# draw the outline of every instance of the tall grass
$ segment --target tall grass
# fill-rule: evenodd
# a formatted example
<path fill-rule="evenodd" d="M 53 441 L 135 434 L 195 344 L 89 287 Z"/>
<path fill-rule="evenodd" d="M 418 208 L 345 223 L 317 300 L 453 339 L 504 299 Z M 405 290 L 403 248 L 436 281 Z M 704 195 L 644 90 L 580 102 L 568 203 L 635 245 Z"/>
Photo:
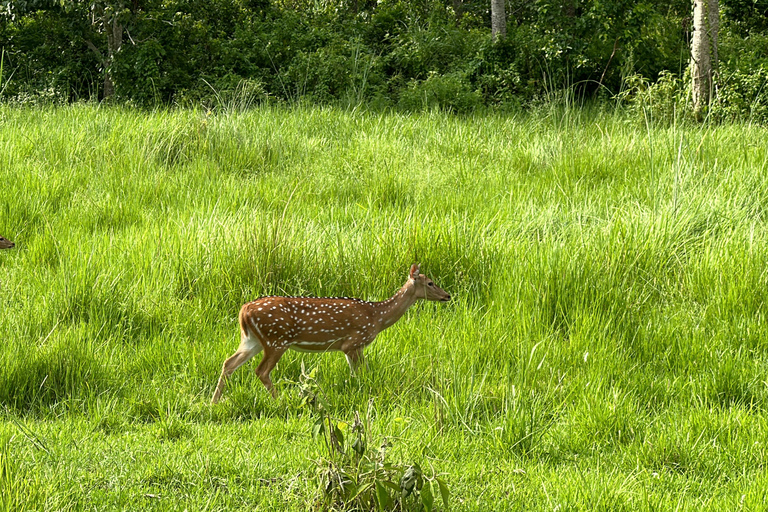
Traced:
<path fill-rule="evenodd" d="M 3 496 L 3 510 L 18 510 L 25 495 L 30 509 L 303 509 L 318 496 L 310 459 L 318 453 L 296 384 L 303 364 L 316 368 L 335 418 L 367 410 L 375 435 L 390 438 L 396 456 L 418 461 L 448 481 L 458 510 L 520 509 L 641 510 L 761 508 L 765 504 L 768 389 L 766 335 L 768 160 L 765 129 L 754 126 L 655 126 L 596 112 L 550 109 L 533 115 L 457 117 L 433 113 L 410 116 L 314 108 L 141 111 L 76 105 L 52 108 L 0 108 L 0 233 L 15 241 L 18 248 L 0 253 L 0 469 L 4 487 L 25 490 Z M 400 286 L 414 260 L 455 298 L 450 304 L 420 304 L 367 349 L 371 369 L 352 379 L 341 356 L 288 353 L 273 374 L 281 398 L 274 402 L 253 373 L 243 368 L 232 377 L 222 405 L 208 405 L 223 360 L 237 348 L 237 310 L 242 303 L 267 294 L 386 298 Z"/>

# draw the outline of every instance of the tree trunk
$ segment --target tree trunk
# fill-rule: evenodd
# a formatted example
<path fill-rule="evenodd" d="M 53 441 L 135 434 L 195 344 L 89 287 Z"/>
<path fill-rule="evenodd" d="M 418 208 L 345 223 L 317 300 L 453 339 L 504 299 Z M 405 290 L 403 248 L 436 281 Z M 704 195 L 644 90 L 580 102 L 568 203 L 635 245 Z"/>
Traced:
<path fill-rule="evenodd" d="M 120 49 L 122 45 L 123 31 L 123 25 L 119 22 L 117 13 L 109 20 L 105 20 L 107 29 L 108 49 L 108 56 L 105 65 L 104 90 L 104 99 L 106 100 L 114 95 L 114 83 L 112 79 L 111 68 L 114 60 L 114 56 Z"/>
<path fill-rule="evenodd" d="M 492 43 L 506 38 L 506 25 L 505 4 L 505 0 L 491 0 L 491 13 L 492 35 Z"/>
<path fill-rule="evenodd" d="M 463 13 L 463 0 L 452 0 L 452 4 L 455 16 L 456 22 L 458 23 L 461 19 L 461 17 Z"/>
<path fill-rule="evenodd" d="M 691 68 L 693 109 L 695 117 L 700 120 L 714 95 L 714 74 L 717 68 L 718 55 L 717 48 L 717 43 L 719 27 L 719 9 L 718 0 L 693 0 L 693 34 L 691 46 Z"/>

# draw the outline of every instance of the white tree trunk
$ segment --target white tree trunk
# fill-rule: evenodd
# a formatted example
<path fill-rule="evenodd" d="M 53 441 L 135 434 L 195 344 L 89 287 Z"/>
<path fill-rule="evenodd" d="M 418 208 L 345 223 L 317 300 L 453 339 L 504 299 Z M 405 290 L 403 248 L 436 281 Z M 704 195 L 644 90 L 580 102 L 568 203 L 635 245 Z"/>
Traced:
<path fill-rule="evenodd" d="M 505 4 L 505 0 L 491 0 L 491 13 L 492 35 L 492 42 L 495 42 L 506 37 L 506 25 Z"/>
<path fill-rule="evenodd" d="M 719 27 L 719 9 L 718 0 L 693 0 L 693 34 L 691 46 L 691 65 L 693 110 L 697 119 L 701 118 L 706 108 L 714 95 L 714 82 L 713 78 L 717 67 L 718 54 L 717 49 L 717 43 Z"/>

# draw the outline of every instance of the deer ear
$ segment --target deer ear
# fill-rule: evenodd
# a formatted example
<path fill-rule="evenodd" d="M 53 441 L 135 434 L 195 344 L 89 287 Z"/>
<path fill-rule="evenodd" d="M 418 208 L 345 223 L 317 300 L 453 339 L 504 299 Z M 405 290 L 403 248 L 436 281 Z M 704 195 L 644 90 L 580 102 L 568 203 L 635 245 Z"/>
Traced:
<path fill-rule="evenodd" d="M 413 264 L 410 269 L 410 276 L 413 280 L 414 279 L 419 276 L 419 265 L 417 264 Z"/>

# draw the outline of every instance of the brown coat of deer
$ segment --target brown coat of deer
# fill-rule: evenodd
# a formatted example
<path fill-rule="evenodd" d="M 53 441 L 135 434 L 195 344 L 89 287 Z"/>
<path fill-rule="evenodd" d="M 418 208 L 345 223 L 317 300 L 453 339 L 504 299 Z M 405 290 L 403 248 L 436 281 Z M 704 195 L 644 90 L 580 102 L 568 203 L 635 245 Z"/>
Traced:
<path fill-rule="evenodd" d="M 255 372 L 274 398 L 278 396 L 270 378 L 270 373 L 285 351 L 289 349 L 305 352 L 343 351 L 352 372 L 364 361 L 363 350 L 374 340 L 378 333 L 392 325 L 419 299 L 445 302 L 450 300 L 450 295 L 440 288 L 430 279 L 419 273 L 419 265 L 413 264 L 410 269 L 408 280 L 394 296 L 382 302 L 369 302 L 358 299 L 343 298 L 265 297 L 242 305 L 239 316 L 241 339 L 238 350 L 224 362 L 221 374 L 211 403 L 218 402 L 224 390 L 228 377 L 239 367 L 263 349 L 264 355 Z"/>
<path fill-rule="evenodd" d="M 7 249 L 12 248 L 16 245 L 14 243 L 0 236 L 0 249 Z"/>

